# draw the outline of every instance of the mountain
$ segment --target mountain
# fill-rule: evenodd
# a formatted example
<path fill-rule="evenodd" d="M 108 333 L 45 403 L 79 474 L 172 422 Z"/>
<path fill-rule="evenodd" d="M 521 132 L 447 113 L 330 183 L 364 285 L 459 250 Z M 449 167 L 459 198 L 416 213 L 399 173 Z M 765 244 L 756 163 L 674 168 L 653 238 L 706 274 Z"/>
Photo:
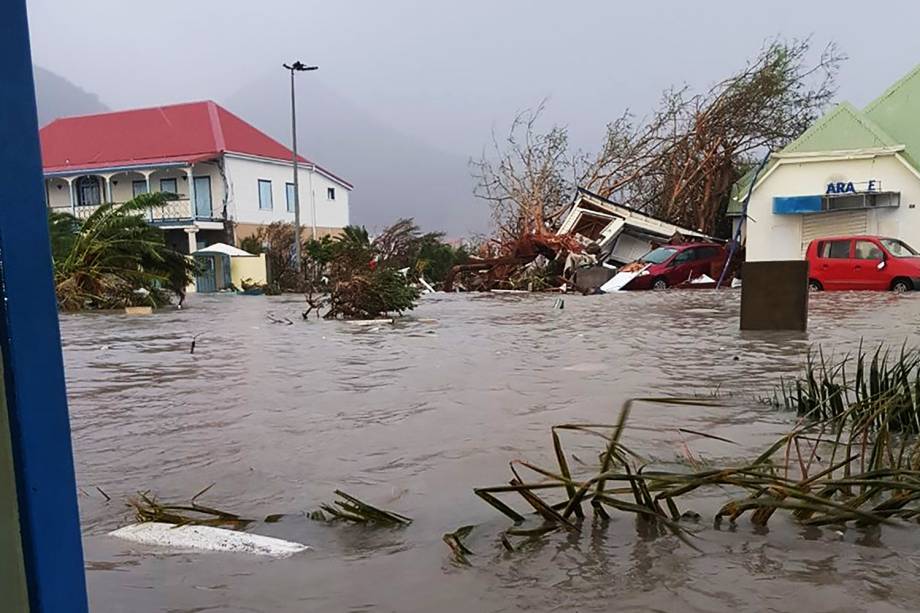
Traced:
<path fill-rule="evenodd" d="M 353 183 L 355 188 L 351 195 L 351 222 L 379 229 L 402 217 L 413 217 L 424 230 L 440 230 L 455 238 L 485 231 L 488 221 L 488 207 L 472 195 L 472 183 L 466 158 L 442 151 L 408 135 L 363 111 L 316 80 L 306 76 L 299 79 L 297 85 L 298 150 L 301 154 Z M 251 82 L 221 102 L 228 109 L 285 144 L 290 144 L 290 100 L 289 81 L 285 78 L 264 77 Z"/>
<path fill-rule="evenodd" d="M 99 99 L 96 95 L 85 91 L 66 79 L 48 70 L 34 65 L 34 75 L 38 112 L 39 125 L 43 126 L 56 118 L 68 116 L 104 112 L 109 110 Z"/>

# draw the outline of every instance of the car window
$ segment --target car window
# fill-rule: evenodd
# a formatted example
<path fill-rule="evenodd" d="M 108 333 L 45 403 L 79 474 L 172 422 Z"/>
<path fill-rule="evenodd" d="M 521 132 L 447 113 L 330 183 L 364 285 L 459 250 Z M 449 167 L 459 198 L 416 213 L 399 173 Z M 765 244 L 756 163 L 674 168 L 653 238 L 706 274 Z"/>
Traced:
<path fill-rule="evenodd" d="M 644 263 L 661 264 L 671 257 L 671 256 L 678 250 L 672 247 L 659 247 L 646 254 L 640 258 L 640 261 Z"/>
<path fill-rule="evenodd" d="M 674 261 L 675 264 L 680 264 L 688 262 L 692 260 L 697 259 L 697 255 L 700 249 L 687 249 L 678 254 Z"/>
<path fill-rule="evenodd" d="M 697 250 L 698 254 L 696 259 L 709 259 L 717 257 L 719 254 L 720 249 L 716 247 L 702 247 Z"/>
<path fill-rule="evenodd" d="M 879 240 L 893 257 L 908 257 L 917 256 L 918 252 L 904 242 L 897 239 L 884 238 Z"/>
<path fill-rule="evenodd" d="M 819 257 L 823 258 L 842 259 L 848 259 L 850 256 L 850 240 L 840 240 L 838 241 L 826 241 L 819 244 Z"/>
<path fill-rule="evenodd" d="M 865 240 L 858 240 L 855 244 L 855 258 L 863 260 L 882 260 L 884 256 L 882 251 L 874 242 Z"/>

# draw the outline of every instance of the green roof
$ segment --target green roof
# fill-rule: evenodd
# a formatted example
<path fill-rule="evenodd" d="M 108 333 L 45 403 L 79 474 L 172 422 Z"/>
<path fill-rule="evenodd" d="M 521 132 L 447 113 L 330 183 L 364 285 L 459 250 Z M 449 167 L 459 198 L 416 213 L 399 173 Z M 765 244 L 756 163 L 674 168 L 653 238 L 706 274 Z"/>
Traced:
<path fill-rule="evenodd" d="M 844 101 L 816 122 L 798 138 L 783 149 L 781 153 L 800 153 L 905 146 L 903 155 L 916 169 L 920 170 L 920 122 L 920 67 L 919 65 L 861 111 Z M 733 186 L 727 214 L 739 214 L 753 177 L 753 169 Z M 768 171 L 777 161 L 771 160 L 763 172 Z"/>

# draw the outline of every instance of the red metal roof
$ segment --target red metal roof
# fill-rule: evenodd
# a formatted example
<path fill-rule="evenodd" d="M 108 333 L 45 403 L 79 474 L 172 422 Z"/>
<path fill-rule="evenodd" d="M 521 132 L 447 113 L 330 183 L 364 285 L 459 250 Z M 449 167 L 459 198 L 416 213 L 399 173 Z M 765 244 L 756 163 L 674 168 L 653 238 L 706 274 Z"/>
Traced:
<path fill-rule="evenodd" d="M 288 148 L 211 100 L 157 107 L 57 119 L 40 129 L 44 172 L 48 173 L 173 163 L 187 163 L 214 158 L 228 152 L 286 161 L 291 161 L 292 153 Z M 318 166 L 321 171 L 350 188 L 350 184 Z M 297 157 L 303 164 L 314 164 L 301 156 Z"/>

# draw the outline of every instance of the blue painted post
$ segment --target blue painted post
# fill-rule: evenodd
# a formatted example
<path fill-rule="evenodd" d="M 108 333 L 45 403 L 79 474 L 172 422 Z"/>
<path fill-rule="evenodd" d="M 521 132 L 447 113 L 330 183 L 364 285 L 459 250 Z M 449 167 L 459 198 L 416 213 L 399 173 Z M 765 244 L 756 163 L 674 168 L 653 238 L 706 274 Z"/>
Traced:
<path fill-rule="evenodd" d="M 88 611 L 75 481 L 57 312 L 53 283 L 46 209 L 42 198 L 43 182 L 25 0 L 4 0 L 0 5 L 0 264 L 2 268 L 2 294 L 0 302 L 0 336 L 20 517 L 22 542 L 31 613 L 82 613 Z"/>

